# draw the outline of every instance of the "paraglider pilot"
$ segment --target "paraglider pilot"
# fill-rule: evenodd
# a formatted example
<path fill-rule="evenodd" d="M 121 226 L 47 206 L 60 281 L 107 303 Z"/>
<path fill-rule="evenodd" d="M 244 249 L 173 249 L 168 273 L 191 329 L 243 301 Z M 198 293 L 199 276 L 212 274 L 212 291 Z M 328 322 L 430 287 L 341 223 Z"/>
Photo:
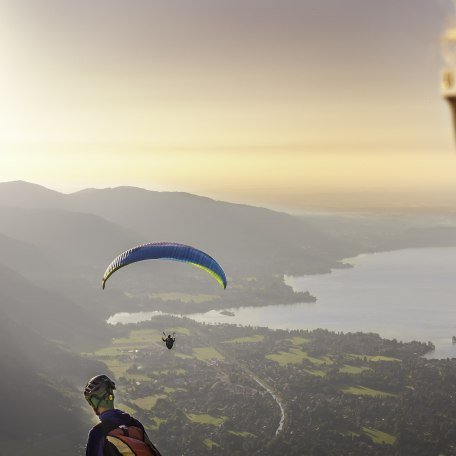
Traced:
<path fill-rule="evenodd" d="M 167 337 L 166 335 L 163 331 L 163 335 L 166 337 L 162 337 L 162 341 L 165 342 L 166 345 L 168 349 L 172 349 L 174 343 L 176 339 L 174 338 L 175 333 L 173 331 L 173 336 L 170 335 L 170 333 Z"/>
<path fill-rule="evenodd" d="M 86 450 L 86 456 L 102 456 L 128 454 L 132 455 L 155 456 L 162 456 L 150 440 L 146 433 L 142 424 L 137 420 L 125 412 L 114 408 L 114 396 L 115 384 L 110 378 L 103 374 L 94 377 L 87 382 L 84 391 L 84 397 L 100 420 L 100 423 L 93 427 L 89 434 Z"/>

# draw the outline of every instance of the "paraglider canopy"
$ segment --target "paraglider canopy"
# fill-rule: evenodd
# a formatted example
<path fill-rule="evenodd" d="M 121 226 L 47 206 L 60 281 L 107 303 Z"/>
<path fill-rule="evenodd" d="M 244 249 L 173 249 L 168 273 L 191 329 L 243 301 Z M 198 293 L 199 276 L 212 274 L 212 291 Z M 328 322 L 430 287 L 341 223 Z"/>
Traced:
<path fill-rule="evenodd" d="M 225 273 L 217 261 L 202 251 L 190 246 L 177 243 L 161 242 L 159 243 L 150 243 L 137 246 L 124 252 L 115 258 L 106 269 L 102 281 L 102 288 L 104 289 L 108 278 L 117 270 L 129 264 L 145 260 L 158 259 L 163 259 L 183 262 L 191 264 L 204 270 L 213 276 L 225 290 L 227 283 Z"/>

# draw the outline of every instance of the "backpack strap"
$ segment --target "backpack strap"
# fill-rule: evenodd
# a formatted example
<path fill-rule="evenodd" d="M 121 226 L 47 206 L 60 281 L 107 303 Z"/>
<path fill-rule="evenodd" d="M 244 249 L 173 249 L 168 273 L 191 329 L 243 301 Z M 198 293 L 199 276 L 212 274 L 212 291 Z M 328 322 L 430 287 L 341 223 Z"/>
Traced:
<path fill-rule="evenodd" d="M 98 425 L 102 432 L 105 438 L 104 451 L 104 456 L 121 456 L 121 454 L 118 450 L 116 446 L 111 443 L 107 438 L 108 434 L 113 430 L 118 428 L 119 426 L 110 421 L 104 420 L 106 421 L 101 421 Z"/>
<path fill-rule="evenodd" d="M 118 425 L 113 423 L 113 422 L 105 420 L 106 421 L 101 421 L 98 425 L 102 431 L 105 437 L 106 437 L 108 433 L 115 429 L 119 427 Z"/>

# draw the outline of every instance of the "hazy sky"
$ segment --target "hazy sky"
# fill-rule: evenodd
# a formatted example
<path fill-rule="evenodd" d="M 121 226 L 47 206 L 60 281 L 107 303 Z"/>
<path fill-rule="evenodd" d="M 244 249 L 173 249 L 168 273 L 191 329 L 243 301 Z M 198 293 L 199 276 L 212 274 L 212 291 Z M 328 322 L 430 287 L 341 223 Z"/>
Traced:
<path fill-rule="evenodd" d="M 438 41 L 452 11 L 451 0 L 0 0 L 0 181 L 24 179 L 64 191 L 118 185 L 136 185 L 159 190 L 180 190 L 231 200 L 267 204 L 272 201 L 289 206 L 299 202 L 300 195 L 310 192 L 403 188 L 456 187 L 456 162 L 449 110 L 439 95 L 439 77 L 442 64 Z"/>

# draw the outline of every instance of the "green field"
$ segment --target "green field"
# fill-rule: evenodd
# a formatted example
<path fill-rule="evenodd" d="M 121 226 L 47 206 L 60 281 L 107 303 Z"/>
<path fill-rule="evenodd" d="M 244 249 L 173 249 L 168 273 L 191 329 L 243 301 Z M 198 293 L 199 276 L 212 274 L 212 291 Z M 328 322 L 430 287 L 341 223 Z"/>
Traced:
<path fill-rule="evenodd" d="M 216 426 L 222 425 L 221 424 L 228 418 L 224 416 L 218 418 L 212 416 L 208 414 L 187 414 L 187 417 L 191 422 L 201 424 L 206 424 Z"/>
<path fill-rule="evenodd" d="M 254 434 L 247 432 L 229 431 L 229 433 L 235 435 L 245 438 L 249 438 L 254 437 L 254 438 L 258 437 Z"/>
<path fill-rule="evenodd" d="M 348 359 L 359 359 L 364 360 L 366 357 L 367 361 L 378 362 L 378 361 L 401 362 L 401 360 L 397 358 L 383 356 L 377 355 L 364 355 L 352 354 L 348 354 L 344 356 Z"/>
<path fill-rule="evenodd" d="M 214 360 L 224 360 L 224 357 L 216 350 L 212 347 L 200 347 L 198 348 L 194 348 L 193 351 L 194 354 L 197 359 L 203 361 Z"/>
<path fill-rule="evenodd" d="M 113 339 L 112 344 L 113 346 L 128 347 L 134 346 L 147 347 L 150 343 L 161 339 L 161 335 L 158 330 L 148 329 L 138 329 L 131 331 L 128 337 L 124 338 L 119 338 Z"/>
<path fill-rule="evenodd" d="M 162 419 L 157 417 L 154 417 L 150 419 L 155 423 L 153 426 L 148 426 L 155 430 L 157 430 L 160 428 L 161 424 L 166 423 L 167 421 L 166 419 Z"/>
<path fill-rule="evenodd" d="M 340 368 L 339 371 L 341 373 L 354 374 L 358 374 L 364 371 L 369 370 L 371 369 L 367 367 L 361 367 L 348 365 L 344 365 L 344 367 Z"/>
<path fill-rule="evenodd" d="M 101 348 L 94 352 L 89 354 L 85 353 L 84 355 L 100 357 L 111 357 L 116 356 L 127 353 L 131 348 L 126 349 L 125 347 L 111 346 L 107 346 L 109 347 L 105 347 Z"/>
<path fill-rule="evenodd" d="M 305 369 L 305 372 L 307 372 L 312 375 L 320 377 L 322 377 L 326 376 L 326 373 L 324 371 L 311 369 Z"/>
<path fill-rule="evenodd" d="M 300 336 L 295 336 L 288 340 L 290 340 L 292 344 L 292 345 L 299 346 L 300 346 L 308 342 L 310 340 Z"/>
<path fill-rule="evenodd" d="M 186 335 L 190 335 L 190 330 L 186 328 L 182 327 L 177 327 L 175 330 L 176 335 L 182 335 L 182 334 Z"/>
<path fill-rule="evenodd" d="M 104 362 L 109 370 L 112 372 L 117 381 L 120 377 L 124 377 L 129 380 L 140 381 L 147 381 L 151 379 L 140 369 L 132 373 L 127 371 L 133 367 L 133 357 L 137 351 L 154 345 L 160 341 L 161 337 L 158 331 L 150 329 L 138 329 L 130 331 L 128 337 L 116 338 L 112 340 L 110 345 L 102 348 L 92 353 L 85 353 L 84 356 L 94 357 Z M 130 361 L 119 361 L 119 355 L 130 357 Z"/>
<path fill-rule="evenodd" d="M 393 435 L 371 428 L 363 427 L 363 429 L 364 433 L 370 437 L 374 443 L 378 443 L 380 444 L 384 443 L 387 444 L 392 445 L 396 442 L 396 437 Z"/>
<path fill-rule="evenodd" d="M 112 359 L 107 359 L 103 360 L 103 361 L 109 370 L 113 373 L 116 380 L 117 380 L 121 377 L 127 377 L 127 372 L 126 372 L 131 366 L 131 364 L 124 363 L 120 361 L 115 358 L 110 358 Z"/>
<path fill-rule="evenodd" d="M 212 449 L 214 447 L 219 447 L 219 445 L 215 442 L 212 440 L 208 438 L 206 438 L 203 442 L 206 447 L 210 449 Z"/>
<path fill-rule="evenodd" d="M 146 348 L 153 344 L 157 343 L 161 340 L 161 336 L 158 331 L 150 329 L 141 329 L 137 330 L 132 330 L 128 337 L 116 338 L 112 340 L 110 345 L 91 353 L 84 353 L 86 356 L 107 357 L 117 356 L 121 354 L 127 354 L 129 353 L 134 354 L 136 350 Z"/>
<path fill-rule="evenodd" d="M 152 371 L 152 375 L 157 376 L 165 375 L 169 375 L 170 374 L 179 376 L 184 375 L 188 372 L 186 370 L 181 368 L 176 368 L 178 369 L 165 369 Z"/>
<path fill-rule="evenodd" d="M 133 366 L 133 363 L 129 363 L 123 362 L 119 360 L 114 357 L 107 359 L 103 359 L 103 361 L 107 367 L 114 375 L 115 379 L 119 379 L 120 377 L 124 377 L 129 380 L 140 381 L 144 382 L 151 380 L 144 372 L 138 371 L 131 373 L 126 371 Z"/>
<path fill-rule="evenodd" d="M 175 357 L 182 359 L 191 359 L 194 357 L 189 355 L 179 353 L 175 353 Z"/>
<path fill-rule="evenodd" d="M 303 360 L 307 360 L 316 365 L 321 365 L 325 364 L 329 365 L 333 363 L 330 358 L 326 357 L 317 358 L 309 356 L 306 352 L 298 348 L 293 348 L 286 352 L 281 351 L 277 353 L 266 355 L 266 358 L 272 360 L 276 362 L 282 366 L 286 366 L 288 364 L 300 364 Z"/>
<path fill-rule="evenodd" d="M 262 335 L 252 335 L 254 336 L 249 336 L 237 338 L 232 340 L 226 341 L 223 343 L 250 343 L 261 342 L 264 340 L 264 336 Z"/>
<path fill-rule="evenodd" d="M 342 389 L 343 393 L 350 394 L 362 396 L 383 397 L 396 397 L 397 395 L 390 393 L 382 391 L 364 387 L 359 385 L 355 386 L 353 386 L 345 388 Z"/>
<path fill-rule="evenodd" d="M 183 392 L 187 391 L 186 389 L 182 388 L 176 388 L 164 386 L 163 390 L 165 394 L 170 394 L 174 392 L 179 391 Z"/>
<path fill-rule="evenodd" d="M 151 410 L 156 404 L 159 399 L 164 399 L 168 396 L 164 395 L 150 395 L 152 396 L 141 397 L 143 398 L 134 399 L 130 402 L 132 402 L 140 408 L 144 410 Z"/>

